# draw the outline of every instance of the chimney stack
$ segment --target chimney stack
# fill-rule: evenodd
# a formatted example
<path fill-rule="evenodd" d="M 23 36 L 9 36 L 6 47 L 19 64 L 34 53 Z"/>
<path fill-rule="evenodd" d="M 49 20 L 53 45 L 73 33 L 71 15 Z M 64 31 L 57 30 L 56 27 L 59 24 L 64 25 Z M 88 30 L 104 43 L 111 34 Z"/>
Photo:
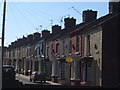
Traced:
<path fill-rule="evenodd" d="M 23 37 L 22 40 L 22 45 L 26 45 L 27 43 L 27 37 Z"/>
<path fill-rule="evenodd" d="M 55 26 L 52 26 L 52 33 L 59 33 L 61 30 L 61 26 L 57 25 L 53 25 Z"/>
<path fill-rule="evenodd" d="M 118 0 L 115 2 L 114 0 L 110 0 L 109 5 L 109 13 L 112 14 L 120 13 L 120 0 Z"/>
<path fill-rule="evenodd" d="M 19 48 L 22 44 L 22 39 L 21 38 L 17 40 L 17 45 Z"/>
<path fill-rule="evenodd" d="M 97 19 L 97 11 L 88 10 L 84 10 L 86 11 L 83 11 L 83 22 L 89 22 L 94 20 Z"/>
<path fill-rule="evenodd" d="M 65 18 L 64 21 L 65 23 L 64 24 L 65 28 L 70 28 L 76 25 L 76 19 L 72 18 L 74 17 L 71 18 L 67 17 L 69 18 Z"/>
<path fill-rule="evenodd" d="M 37 32 L 35 34 L 34 32 L 33 38 L 34 42 L 40 41 L 39 40 L 41 36 L 41 34 Z"/>
<path fill-rule="evenodd" d="M 31 34 L 27 36 L 27 44 L 29 44 L 33 43 L 33 35 Z"/>
<path fill-rule="evenodd" d="M 51 32 L 47 30 L 43 30 L 42 33 L 42 37 L 47 37 L 50 33 Z"/>
<path fill-rule="evenodd" d="M 16 48 L 18 45 L 18 41 L 14 41 L 13 44 L 13 48 Z"/>

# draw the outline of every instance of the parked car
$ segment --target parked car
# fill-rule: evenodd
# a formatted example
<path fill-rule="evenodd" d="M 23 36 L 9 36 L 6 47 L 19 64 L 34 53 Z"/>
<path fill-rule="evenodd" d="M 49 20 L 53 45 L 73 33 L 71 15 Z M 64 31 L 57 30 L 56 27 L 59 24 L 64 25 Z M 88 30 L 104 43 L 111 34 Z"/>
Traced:
<path fill-rule="evenodd" d="M 2 75 L 3 80 L 12 81 L 16 80 L 15 79 L 15 70 L 14 66 L 4 65 L 2 69 L 3 77 Z"/>
<path fill-rule="evenodd" d="M 34 81 L 33 82 L 37 81 L 41 81 L 42 82 L 43 80 L 45 84 L 46 80 L 46 78 L 44 73 L 43 72 L 39 72 L 35 71 L 31 73 L 33 74 L 30 75 L 30 81 Z"/>

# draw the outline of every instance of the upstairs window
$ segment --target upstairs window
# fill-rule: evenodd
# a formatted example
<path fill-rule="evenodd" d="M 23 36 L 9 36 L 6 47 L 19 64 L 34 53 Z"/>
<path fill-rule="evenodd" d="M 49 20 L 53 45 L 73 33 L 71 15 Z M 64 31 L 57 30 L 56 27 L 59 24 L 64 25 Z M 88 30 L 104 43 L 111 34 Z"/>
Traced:
<path fill-rule="evenodd" d="M 56 45 L 56 53 L 58 53 L 59 44 L 57 40 Z"/>
<path fill-rule="evenodd" d="M 74 43 L 72 45 L 73 50 L 75 50 L 76 49 Z"/>
<path fill-rule="evenodd" d="M 63 55 L 65 55 L 65 41 L 63 41 L 63 47 L 62 45 L 63 49 L 62 52 L 63 50 Z"/>
<path fill-rule="evenodd" d="M 29 55 L 29 49 L 27 47 L 27 58 Z"/>
<path fill-rule="evenodd" d="M 43 44 L 42 42 L 41 51 L 42 56 L 44 53 L 43 48 Z"/>
<path fill-rule="evenodd" d="M 38 55 L 40 55 L 41 51 L 39 50 L 41 50 L 39 46 L 38 49 Z"/>
<path fill-rule="evenodd" d="M 80 37 L 80 50 L 79 50 L 82 57 L 84 54 L 84 39 L 82 35 Z"/>
<path fill-rule="evenodd" d="M 76 52 L 79 52 L 79 36 L 77 34 L 76 39 Z"/>
<path fill-rule="evenodd" d="M 53 43 L 51 46 L 51 55 L 54 55 L 55 53 L 53 46 Z"/>
<path fill-rule="evenodd" d="M 70 39 L 70 44 L 69 53 L 72 53 L 72 41 Z"/>
<path fill-rule="evenodd" d="M 49 46 L 47 44 L 47 58 L 49 55 Z"/>
<path fill-rule="evenodd" d="M 90 54 L 90 35 L 88 35 L 87 38 L 87 44 L 86 42 L 87 46 L 87 54 Z"/>

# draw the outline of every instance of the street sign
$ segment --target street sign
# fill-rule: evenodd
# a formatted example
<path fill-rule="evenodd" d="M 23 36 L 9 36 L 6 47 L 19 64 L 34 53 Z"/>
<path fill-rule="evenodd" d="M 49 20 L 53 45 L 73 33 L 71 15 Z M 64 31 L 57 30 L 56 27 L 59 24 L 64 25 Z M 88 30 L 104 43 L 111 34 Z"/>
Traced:
<path fill-rule="evenodd" d="M 67 58 L 66 59 L 67 62 L 72 62 L 73 60 L 73 59 L 69 57 Z"/>

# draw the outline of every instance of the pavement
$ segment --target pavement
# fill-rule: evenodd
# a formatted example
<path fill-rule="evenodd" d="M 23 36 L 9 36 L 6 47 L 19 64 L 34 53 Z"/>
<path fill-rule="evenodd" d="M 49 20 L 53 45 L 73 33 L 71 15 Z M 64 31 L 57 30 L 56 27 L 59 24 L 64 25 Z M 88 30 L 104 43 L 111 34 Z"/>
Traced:
<path fill-rule="evenodd" d="M 19 76 L 26 79 L 30 79 L 30 77 L 22 74 L 16 74 L 16 76 Z M 46 83 L 48 83 L 52 85 L 60 85 L 62 84 L 51 82 L 53 81 L 46 81 Z"/>

